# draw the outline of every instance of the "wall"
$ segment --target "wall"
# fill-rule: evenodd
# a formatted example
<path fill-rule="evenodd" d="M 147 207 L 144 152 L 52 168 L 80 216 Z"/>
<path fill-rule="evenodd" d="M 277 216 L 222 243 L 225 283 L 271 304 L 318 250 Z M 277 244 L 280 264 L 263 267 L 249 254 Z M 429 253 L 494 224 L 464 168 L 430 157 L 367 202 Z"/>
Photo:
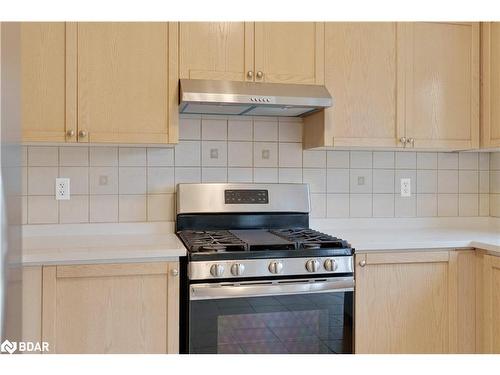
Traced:
<path fill-rule="evenodd" d="M 25 159 L 23 192 L 24 208 L 24 222 L 29 224 L 48 223 L 159 221 L 174 219 L 174 192 L 176 182 L 305 182 L 311 184 L 313 217 L 382 217 L 489 216 L 491 204 L 498 205 L 500 193 L 499 171 L 490 170 L 490 153 L 387 152 L 373 151 L 301 151 L 302 123 L 298 119 L 252 118 L 197 116 L 183 116 L 180 123 L 180 143 L 174 148 L 121 147 L 99 146 L 30 146 L 25 149 Z M 71 178 L 71 201 L 54 201 L 54 180 L 57 176 Z M 399 197 L 399 180 L 402 176 L 412 179 L 412 198 Z M 495 155 L 492 167 L 498 168 L 500 159 Z M 490 178 L 493 188 L 490 198 Z M 492 209 L 498 216 L 499 208 Z"/>
<path fill-rule="evenodd" d="M 500 217 L 500 152 L 496 152 L 491 154 L 490 165 L 490 215 L 496 217 Z"/>

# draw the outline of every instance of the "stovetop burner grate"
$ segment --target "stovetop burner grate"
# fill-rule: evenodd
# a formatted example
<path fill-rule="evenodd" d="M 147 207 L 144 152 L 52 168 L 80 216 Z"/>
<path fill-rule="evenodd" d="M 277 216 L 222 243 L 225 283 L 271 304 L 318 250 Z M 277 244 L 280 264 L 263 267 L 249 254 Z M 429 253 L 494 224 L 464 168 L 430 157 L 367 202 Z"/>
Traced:
<path fill-rule="evenodd" d="M 233 251 L 244 251 L 248 249 L 246 243 L 227 230 L 218 230 L 216 231 L 182 231 L 178 233 L 185 243 L 189 245 L 191 252 L 210 252 Z"/>
<path fill-rule="evenodd" d="M 291 229 L 283 229 L 271 230 L 271 233 L 275 234 L 290 241 L 293 241 L 297 243 L 297 248 L 309 249 L 330 248 L 342 248 L 348 245 L 342 240 L 336 237 L 307 228 L 293 228 Z"/>

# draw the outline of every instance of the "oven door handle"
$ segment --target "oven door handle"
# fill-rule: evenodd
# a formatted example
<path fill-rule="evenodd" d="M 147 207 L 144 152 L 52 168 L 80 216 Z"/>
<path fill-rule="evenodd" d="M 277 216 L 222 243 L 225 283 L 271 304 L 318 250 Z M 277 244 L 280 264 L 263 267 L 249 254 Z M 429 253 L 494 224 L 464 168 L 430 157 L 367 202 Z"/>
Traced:
<path fill-rule="evenodd" d="M 354 277 L 341 277 L 323 280 L 306 280 L 302 281 L 292 280 L 269 282 L 229 284 L 219 283 L 215 283 L 194 284 L 190 285 L 190 300 L 223 299 L 231 298 L 252 297 L 301 294 L 321 293 L 342 292 L 349 292 L 354 290 Z"/>

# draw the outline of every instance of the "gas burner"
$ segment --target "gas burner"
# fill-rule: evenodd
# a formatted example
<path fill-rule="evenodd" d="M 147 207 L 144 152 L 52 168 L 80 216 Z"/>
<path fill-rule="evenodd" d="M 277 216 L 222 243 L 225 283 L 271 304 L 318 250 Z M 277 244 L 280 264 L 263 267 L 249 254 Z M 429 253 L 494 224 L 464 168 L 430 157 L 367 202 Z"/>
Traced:
<path fill-rule="evenodd" d="M 304 243 L 302 246 L 307 249 L 317 249 L 321 248 L 321 245 L 318 243 Z"/>
<path fill-rule="evenodd" d="M 347 247 L 347 243 L 344 241 L 332 236 L 307 228 L 293 228 L 291 229 L 280 229 L 271 231 L 275 234 L 290 241 L 295 241 L 298 248 L 307 249 L 334 248 L 343 248 Z"/>
<path fill-rule="evenodd" d="M 179 235 L 188 246 L 191 252 L 209 253 L 214 252 L 213 253 L 231 251 L 246 251 L 246 244 L 237 237 L 233 235 L 230 231 L 225 230 L 217 231 L 196 231 L 183 231 L 179 232 Z"/>

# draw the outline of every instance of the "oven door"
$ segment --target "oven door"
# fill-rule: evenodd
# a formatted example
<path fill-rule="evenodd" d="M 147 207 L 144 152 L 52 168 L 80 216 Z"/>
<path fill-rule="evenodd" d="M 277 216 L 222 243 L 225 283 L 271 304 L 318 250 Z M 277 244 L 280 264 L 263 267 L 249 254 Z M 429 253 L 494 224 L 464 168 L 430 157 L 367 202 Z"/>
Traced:
<path fill-rule="evenodd" d="M 189 344 L 189 353 L 252 353 L 256 354 L 269 353 L 319 354 L 324 353 L 353 353 L 353 298 L 354 282 L 353 277 L 336 277 L 338 278 L 261 281 L 211 284 L 190 284 Z"/>

